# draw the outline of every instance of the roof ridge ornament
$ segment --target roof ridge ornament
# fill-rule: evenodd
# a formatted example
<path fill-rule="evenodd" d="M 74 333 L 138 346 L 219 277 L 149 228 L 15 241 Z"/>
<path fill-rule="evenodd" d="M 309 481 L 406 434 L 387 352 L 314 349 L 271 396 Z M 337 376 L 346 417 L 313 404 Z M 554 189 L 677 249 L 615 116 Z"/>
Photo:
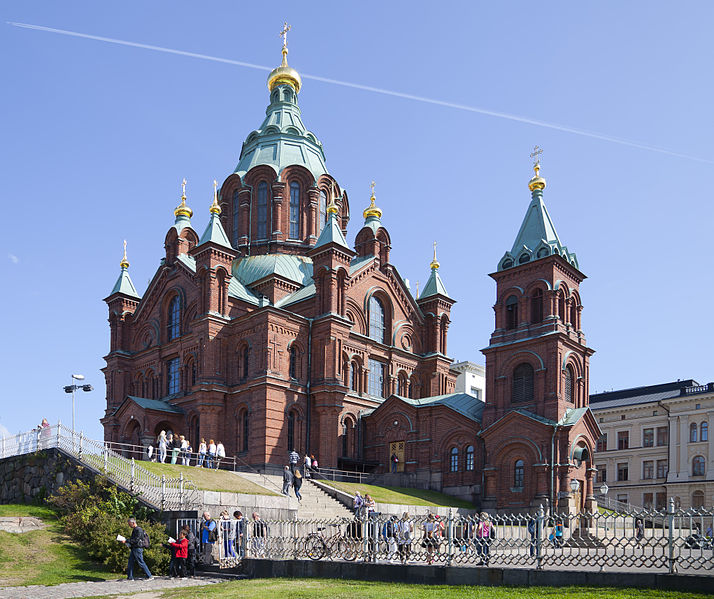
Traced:
<path fill-rule="evenodd" d="M 437 245 L 437 241 L 433 241 L 433 258 L 431 263 L 430 264 L 430 268 L 438 270 L 440 268 L 440 264 L 437 259 L 437 250 L 436 252 Z"/>
<path fill-rule="evenodd" d="M 174 210 L 174 213 L 177 218 L 177 220 L 181 218 L 186 218 L 190 219 L 193 215 L 193 211 L 187 206 L 186 201 L 186 184 L 187 182 L 185 178 L 183 178 L 182 183 L 182 191 L 181 202 L 179 206 Z"/>
<path fill-rule="evenodd" d="M 125 239 L 123 242 L 123 257 L 121 261 L 120 262 L 120 267 L 124 270 L 128 269 L 130 265 L 130 264 L 127 258 L 127 242 Z"/>
<path fill-rule="evenodd" d="M 213 202 L 209 210 L 210 213 L 213 214 L 220 215 L 222 211 L 220 206 L 218 202 L 217 185 L 217 181 L 215 178 L 213 182 L 214 189 L 213 198 Z"/>
<path fill-rule="evenodd" d="M 540 146 L 536 145 L 530 156 L 534 160 L 533 169 L 535 174 L 530 180 L 528 185 L 531 192 L 538 190 L 541 191 L 546 188 L 546 182 L 544 178 L 540 177 L 540 155 L 544 152 Z"/>
<path fill-rule="evenodd" d="M 287 57 L 288 53 L 287 42 L 287 34 L 291 27 L 285 21 L 283 27 L 279 34 L 283 41 L 282 50 L 281 49 L 282 57 L 281 65 L 270 72 L 267 83 L 271 92 L 276 86 L 288 84 L 298 93 L 301 87 L 302 83 L 299 73 L 288 65 Z"/>

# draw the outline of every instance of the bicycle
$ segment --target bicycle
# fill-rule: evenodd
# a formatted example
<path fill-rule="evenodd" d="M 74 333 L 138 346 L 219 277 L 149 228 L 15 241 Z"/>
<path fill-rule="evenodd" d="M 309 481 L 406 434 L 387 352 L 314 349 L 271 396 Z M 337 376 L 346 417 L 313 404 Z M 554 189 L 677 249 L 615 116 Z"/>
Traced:
<path fill-rule="evenodd" d="M 354 561 L 359 553 L 360 544 L 359 540 L 354 538 L 343 535 L 339 528 L 340 524 L 330 524 L 330 526 L 336 530 L 329 536 L 325 536 L 323 532 L 327 527 L 319 527 L 316 532 L 310 533 L 305 540 L 305 552 L 308 557 L 313 560 L 318 560 L 324 557 L 332 558 L 334 554 L 348 561 Z"/>

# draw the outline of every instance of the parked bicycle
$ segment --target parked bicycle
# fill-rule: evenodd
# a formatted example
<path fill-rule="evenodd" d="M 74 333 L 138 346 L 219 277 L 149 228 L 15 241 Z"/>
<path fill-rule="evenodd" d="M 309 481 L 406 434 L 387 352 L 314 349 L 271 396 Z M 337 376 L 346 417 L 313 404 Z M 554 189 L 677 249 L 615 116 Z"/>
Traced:
<path fill-rule="evenodd" d="M 305 552 L 308 557 L 313 560 L 318 560 L 324 557 L 332 559 L 333 557 L 340 558 L 350 561 L 354 561 L 359 553 L 360 545 L 359 539 L 353 537 L 345 536 L 340 530 L 340 524 L 329 524 L 333 531 L 331 535 L 325 536 L 324 532 L 327 527 L 319 527 L 316 532 L 310 533 L 305 540 Z"/>

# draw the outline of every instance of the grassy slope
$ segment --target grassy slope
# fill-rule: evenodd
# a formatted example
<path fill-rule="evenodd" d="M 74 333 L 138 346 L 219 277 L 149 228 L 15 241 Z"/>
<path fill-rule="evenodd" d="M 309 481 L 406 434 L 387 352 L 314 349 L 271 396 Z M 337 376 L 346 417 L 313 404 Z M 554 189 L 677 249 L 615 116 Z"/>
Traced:
<path fill-rule="evenodd" d="M 357 490 L 363 495 L 368 492 L 376 502 L 406 505 L 431 506 L 447 506 L 474 509 L 474 504 L 438 492 L 429 490 L 395 487 L 386 487 L 356 483 L 351 483 L 327 481 L 319 481 L 353 495 Z"/>
<path fill-rule="evenodd" d="M 117 578 L 123 576 L 105 571 L 102 565 L 91 561 L 84 550 L 62 533 L 54 511 L 46 507 L 10 504 L 0 506 L 0 516 L 33 516 L 41 519 L 48 525 L 44 529 L 21 534 L 17 534 L 0 531 L 0 586 L 12 586 L 36 584 L 47 585 L 59 584 L 64 582 L 97 581 Z"/>
<path fill-rule="evenodd" d="M 392 583 L 379 583 L 360 581 L 302 579 L 253 579 L 219 584 L 208 587 L 180 590 L 176 589 L 162 593 L 164 598 L 181 599 L 213 598 L 220 599 L 262 599 L 268 597 L 279 597 L 283 599 L 380 599 L 387 597 L 391 599 L 532 599 L 569 597 L 567 599 L 700 599 L 709 595 L 641 589 L 592 588 L 576 587 L 561 588 L 543 587 L 493 587 L 412 585 Z"/>

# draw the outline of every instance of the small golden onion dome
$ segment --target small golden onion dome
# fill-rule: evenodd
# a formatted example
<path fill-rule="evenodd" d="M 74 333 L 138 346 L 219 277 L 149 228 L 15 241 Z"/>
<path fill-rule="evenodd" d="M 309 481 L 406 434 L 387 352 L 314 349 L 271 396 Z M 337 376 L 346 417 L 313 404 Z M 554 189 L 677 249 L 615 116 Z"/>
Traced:
<path fill-rule="evenodd" d="M 535 163 L 534 168 L 535 176 L 530 180 L 528 185 L 531 192 L 535 191 L 536 189 L 541 190 L 545 189 L 546 185 L 546 180 L 539 176 L 540 167 L 539 163 Z"/>
<path fill-rule="evenodd" d="M 179 206 L 175 209 L 174 213 L 176 217 L 184 217 L 191 218 L 193 214 L 192 210 L 186 205 L 186 192 L 185 194 L 186 186 L 186 179 L 184 178 L 182 182 L 182 191 L 181 202 Z"/>
<path fill-rule="evenodd" d="M 437 259 L 436 252 L 436 247 L 437 245 L 436 240 L 433 245 L 433 258 L 430 264 L 430 268 L 433 269 L 439 269 L 440 265 L 440 264 Z"/>
<path fill-rule="evenodd" d="M 282 62 L 280 66 L 272 70 L 268 77 L 267 82 L 268 89 L 272 92 L 275 87 L 286 84 L 290 85 L 298 94 L 302 84 L 301 77 L 297 71 L 288 65 L 287 58 L 288 50 L 285 44 L 282 49 Z"/>
<path fill-rule="evenodd" d="M 123 269 L 128 269 L 130 265 L 130 264 L 127 258 L 126 248 L 127 244 L 126 240 L 124 240 L 124 251 L 122 260 L 120 262 L 120 267 Z"/>
<path fill-rule="evenodd" d="M 217 191 L 217 182 L 218 181 L 214 180 L 214 195 L 213 202 L 209 210 L 210 213 L 213 214 L 220 215 L 222 211 L 220 206 L 218 202 Z"/>
<path fill-rule="evenodd" d="M 332 198 L 330 202 L 330 203 L 327 207 L 326 211 L 328 215 L 333 214 L 337 215 L 339 210 L 338 206 L 336 204 Z"/>
<path fill-rule="evenodd" d="M 372 190 L 370 200 L 370 205 L 363 211 L 363 215 L 365 219 L 371 217 L 375 217 L 381 220 L 382 214 L 381 209 L 376 206 L 375 201 L 374 186 L 376 185 L 372 181 L 371 186 Z"/>

